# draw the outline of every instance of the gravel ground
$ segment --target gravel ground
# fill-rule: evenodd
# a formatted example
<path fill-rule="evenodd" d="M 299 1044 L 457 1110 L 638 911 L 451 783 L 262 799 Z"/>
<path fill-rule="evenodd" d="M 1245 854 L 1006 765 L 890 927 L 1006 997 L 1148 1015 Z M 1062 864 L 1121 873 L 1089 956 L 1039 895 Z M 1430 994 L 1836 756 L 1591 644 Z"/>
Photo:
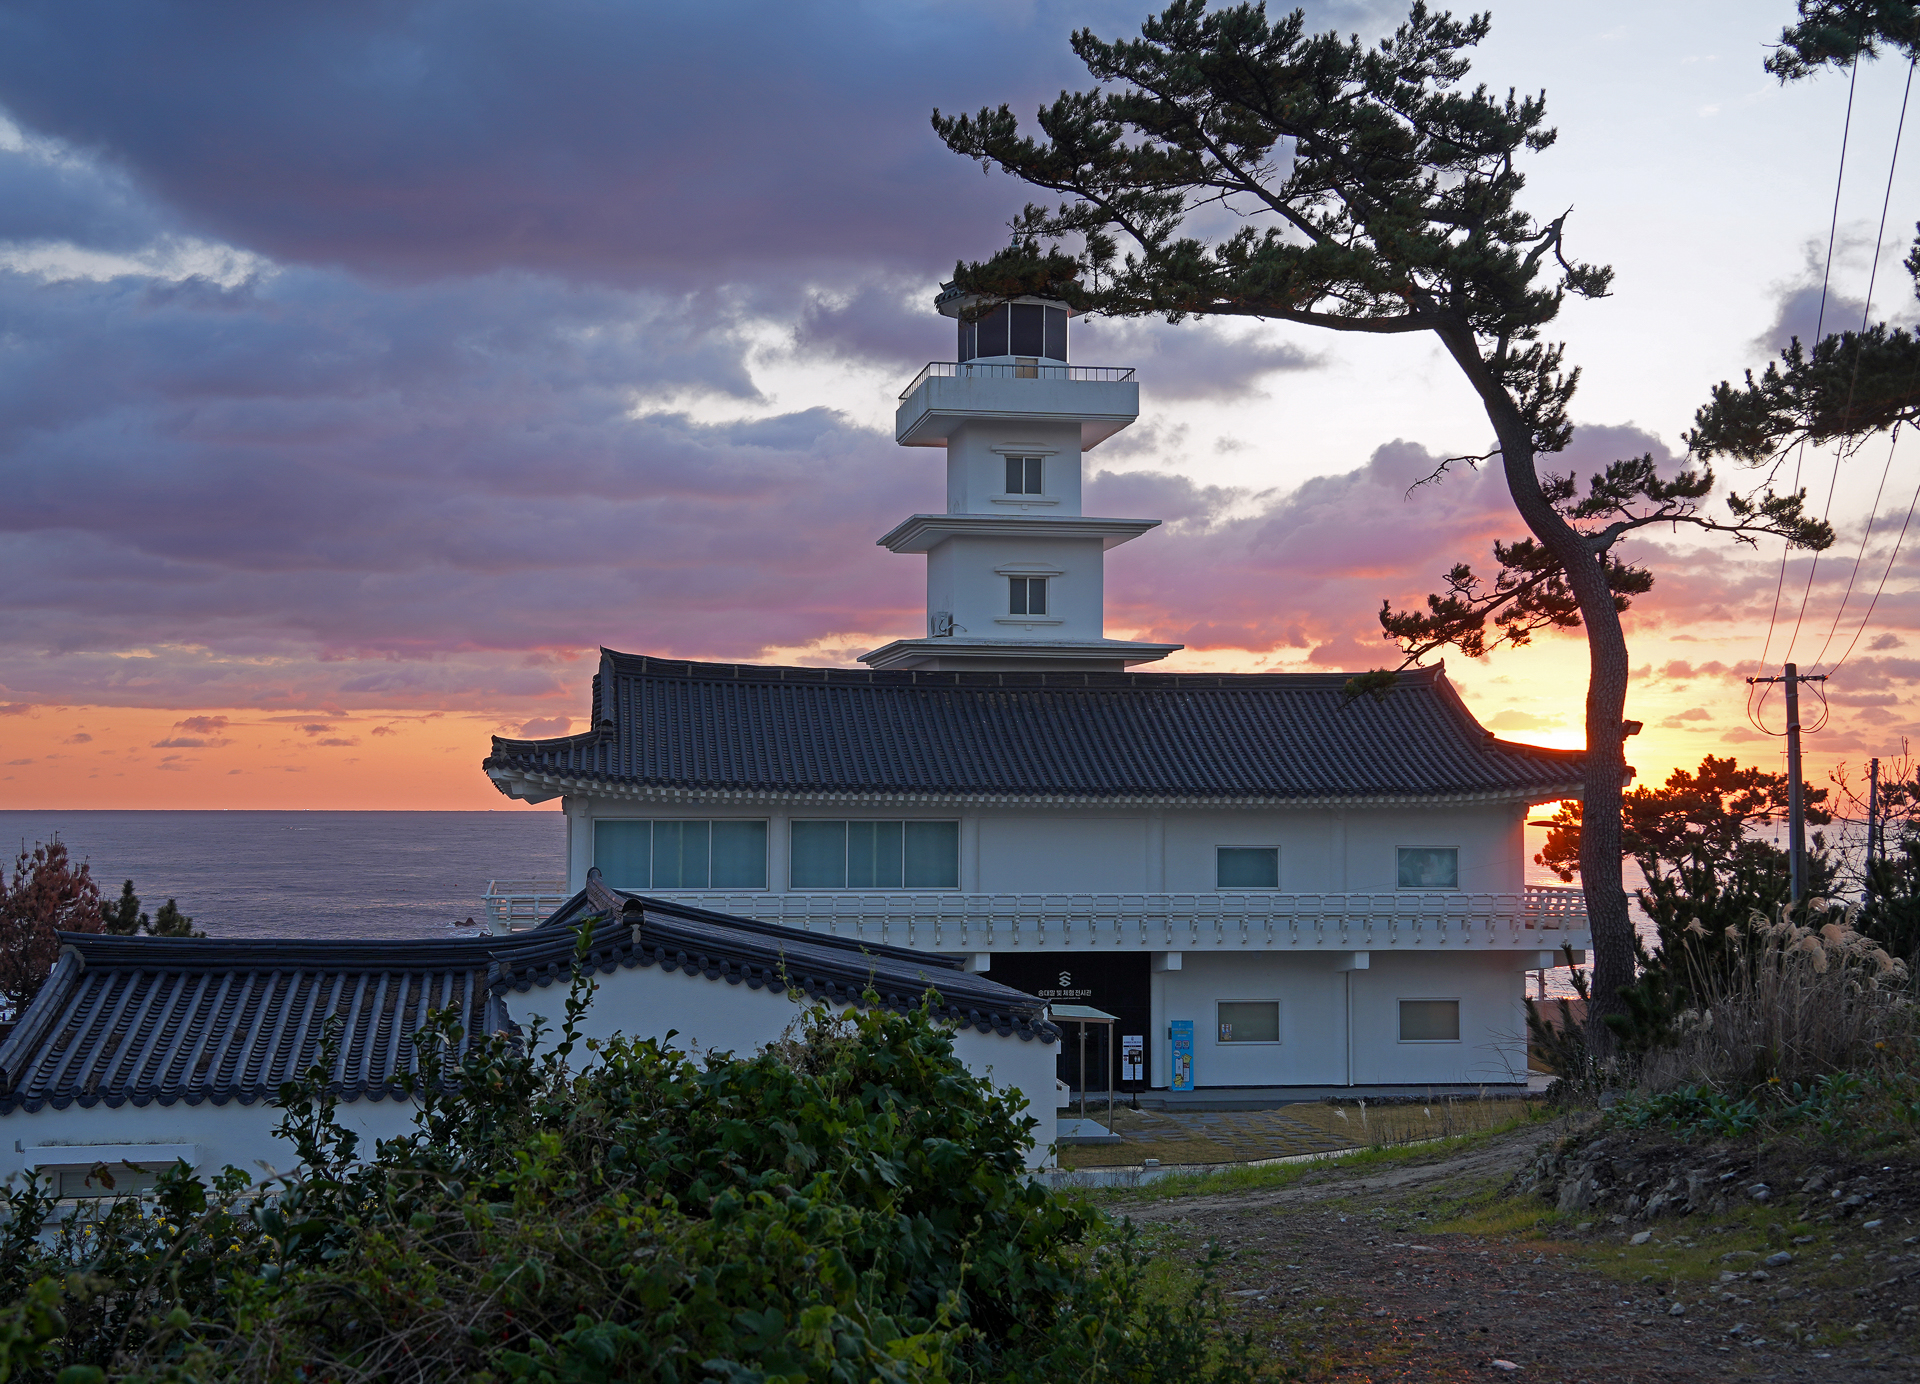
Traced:
<path fill-rule="evenodd" d="M 1715 1226 L 1698 1216 L 1657 1224 L 1638 1246 L 1630 1243 L 1643 1227 L 1588 1221 L 1582 1230 L 1563 1224 L 1539 1198 L 1503 1190 L 1543 1143 L 1535 1127 L 1459 1152 L 1355 1169 L 1314 1169 L 1287 1186 L 1238 1192 L 1197 1191 L 1156 1201 L 1146 1192 L 1105 1196 L 1109 1209 L 1130 1216 L 1174 1256 L 1190 1260 L 1215 1241 L 1231 1256 L 1222 1280 L 1234 1329 L 1246 1330 L 1298 1378 L 1363 1381 L 1516 1378 L 1601 1384 L 1735 1379 L 1844 1381 L 1920 1378 L 1920 1258 L 1904 1238 L 1920 1228 L 1892 1222 L 1789 1227 L 1818 1233 L 1794 1249 L 1795 1262 L 1755 1277 L 1747 1266 L 1770 1243 L 1754 1216 Z"/>

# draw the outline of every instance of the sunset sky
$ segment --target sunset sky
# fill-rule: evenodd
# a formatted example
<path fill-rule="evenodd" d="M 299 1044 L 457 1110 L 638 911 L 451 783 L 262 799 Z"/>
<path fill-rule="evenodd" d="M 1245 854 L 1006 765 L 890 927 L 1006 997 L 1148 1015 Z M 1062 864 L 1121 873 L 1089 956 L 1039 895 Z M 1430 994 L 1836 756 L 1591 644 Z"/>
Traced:
<path fill-rule="evenodd" d="M 956 259 L 991 253 L 1025 189 L 947 153 L 927 115 L 1008 101 L 1023 113 L 1084 78 L 1066 41 L 1083 24 L 1110 38 L 1137 29 L 1144 2 L 639 3 L 345 3 L 298 6 L 9 0 L 0 31 L 0 808 L 507 808 L 477 768 L 490 736 L 583 730 L 596 646 L 699 659 L 838 664 L 923 626 L 924 565 L 873 543 L 905 514 L 944 507 L 939 452 L 892 445 L 894 396 L 954 339 L 929 299 Z M 1162 669 L 1364 669 L 1394 662 L 1375 613 L 1419 599 L 1451 564 L 1521 532 L 1498 476 L 1466 474 L 1406 497 L 1439 456 L 1487 449 L 1489 427 L 1459 374 L 1426 339 L 1358 341 L 1275 324 L 1078 323 L 1074 361 L 1139 368 L 1141 422 L 1089 455 L 1088 512 L 1167 521 L 1108 558 L 1108 633 L 1188 645 Z M 1814 328 L 1849 85 L 1843 73 L 1781 89 L 1760 67 L 1791 0 L 1589 4 L 1496 0 L 1476 79 L 1545 93 L 1560 143 L 1532 161 L 1526 206 L 1568 220 L 1571 253 L 1617 268 L 1614 296 L 1569 307 L 1557 329 L 1583 374 L 1570 462 L 1584 471 L 1645 450 L 1671 462 L 1707 390 Z M 1920 443 L 1878 438 L 1844 461 L 1808 452 L 1801 477 L 1842 536 L 1809 579 L 1809 563 L 1659 532 L 1631 545 L 1659 582 L 1628 616 L 1642 782 L 1711 751 L 1778 768 L 1782 743 L 1748 724 L 1744 677 L 1786 656 L 1835 672 L 1812 766 L 1896 754 L 1920 721 L 1920 523 L 1863 623 L 1920 479 Z M 1920 217 L 1920 130 L 1910 130 L 1878 238 L 1906 67 L 1883 59 L 1858 75 L 1826 324 L 1858 326 L 1881 238 L 1871 315 L 1914 321 L 1913 283 L 1899 264 Z M 1514 739 L 1578 745 L 1586 659 L 1576 637 L 1447 666 L 1482 721 Z M 1405 13 L 1402 4 L 1309 4 L 1315 24 L 1377 37 Z"/>

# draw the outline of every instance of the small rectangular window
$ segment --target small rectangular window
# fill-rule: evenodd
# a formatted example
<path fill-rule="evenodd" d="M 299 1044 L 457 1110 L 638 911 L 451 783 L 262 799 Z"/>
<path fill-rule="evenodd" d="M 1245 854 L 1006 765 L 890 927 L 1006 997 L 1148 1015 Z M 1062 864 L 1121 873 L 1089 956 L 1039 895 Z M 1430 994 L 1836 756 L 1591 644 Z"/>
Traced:
<path fill-rule="evenodd" d="M 791 826 L 790 884 L 795 889 L 846 889 L 847 822 L 842 821 L 794 821 Z"/>
<path fill-rule="evenodd" d="M 849 821 L 847 825 L 847 887 L 853 889 L 900 888 L 902 884 L 903 823 L 887 821 Z"/>
<path fill-rule="evenodd" d="M 46 1168 L 41 1171 L 55 1195 L 62 1199 L 85 1199 L 123 1197 L 151 1192 L 156 1188 L 160 1170 L 131 1167 L 116 1163 L 96 1168 Z"/>
<path fill-rule="evenodd" d="M 975 347 L 976 325 L 963 320 L 958 323 L 958 342 L 956 360 L 963 363 L 972 360 L 976 353 Z"/>
<path fill-rule="evenodd" d="M 1278 890 L 1278 847 L 1218 847 L 1216 855 L 1216 885 L 1221 889 Z"/>
<path fill-rule="evenodd" d="M 1047 614 L 1047 578 L 1011 577 L 1010 581 L 1009 612 L 1013 615 L 1043 616 Z"/>
<path fill-rule="evenodd" d="M 1404 889 L 1458 889 L 1458 848 L 1418 848 L 1400 847 L 1397 851 L 1397 886 Z"/>
<path fill-rule="evenodd" d="M 1044 465 L 1042 457 L 1007 456 L 1006 460 L 1006 495 L 1043 495 Z"/>
<path fill-rule="evenodd" d="M 1278 1001 L 1222 1001 L 1217 1004 L 1219 1043 L 1275 1043 L 1279 1042 Z"/>
<path fill-rule="evenodd" d="M 1399 1005 L 1399 1039 L 1404 1042 L 1458 1042 L 1460 1037 L 1459 1000 L 1400 1000 Z"/>

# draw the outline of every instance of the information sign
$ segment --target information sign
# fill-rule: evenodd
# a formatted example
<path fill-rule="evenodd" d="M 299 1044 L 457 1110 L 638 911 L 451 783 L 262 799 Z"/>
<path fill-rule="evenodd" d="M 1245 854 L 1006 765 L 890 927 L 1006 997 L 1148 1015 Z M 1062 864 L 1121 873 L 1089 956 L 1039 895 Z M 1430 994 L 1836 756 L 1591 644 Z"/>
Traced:
<path fill-rule="evenodd" d="M 1120 1042 L 1121 1080 L 1138 1082 L 1145 1080 L 1144 1057 L 1144 1035 L 1122 1035 Z"/>
<path fill-rule="evenodd" d="M 1193 1057 L 1194 1053 L 1194 1026 L 1192 1020 L 1175 1020 L 1169 1024 L 1169 1037 L 1171 1041 L 1171 1089 L 1177 1091 L 1191 1091 L 1194 1087 Z"/>

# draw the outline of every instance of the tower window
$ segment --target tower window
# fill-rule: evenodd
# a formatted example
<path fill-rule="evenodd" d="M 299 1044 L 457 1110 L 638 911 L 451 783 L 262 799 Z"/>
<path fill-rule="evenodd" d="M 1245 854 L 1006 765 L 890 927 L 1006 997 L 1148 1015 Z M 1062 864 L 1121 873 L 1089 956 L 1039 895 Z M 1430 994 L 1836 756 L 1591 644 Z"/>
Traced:
<path fill-rule="evenodd" d="M 1006 461 L 1006 493 L 1010 495 L 1044 495 L 1044 474 L 1043 457 L 1007 456 Z"/>
<path fill-rule="evenodd" d="M 1048 614 L 1047 595 L 1048 579 L 1043 577 L 1010 577 L 1009 581 L 1010 591 L 1009 608 L 1010 614 L 1041 616 Z"/>

